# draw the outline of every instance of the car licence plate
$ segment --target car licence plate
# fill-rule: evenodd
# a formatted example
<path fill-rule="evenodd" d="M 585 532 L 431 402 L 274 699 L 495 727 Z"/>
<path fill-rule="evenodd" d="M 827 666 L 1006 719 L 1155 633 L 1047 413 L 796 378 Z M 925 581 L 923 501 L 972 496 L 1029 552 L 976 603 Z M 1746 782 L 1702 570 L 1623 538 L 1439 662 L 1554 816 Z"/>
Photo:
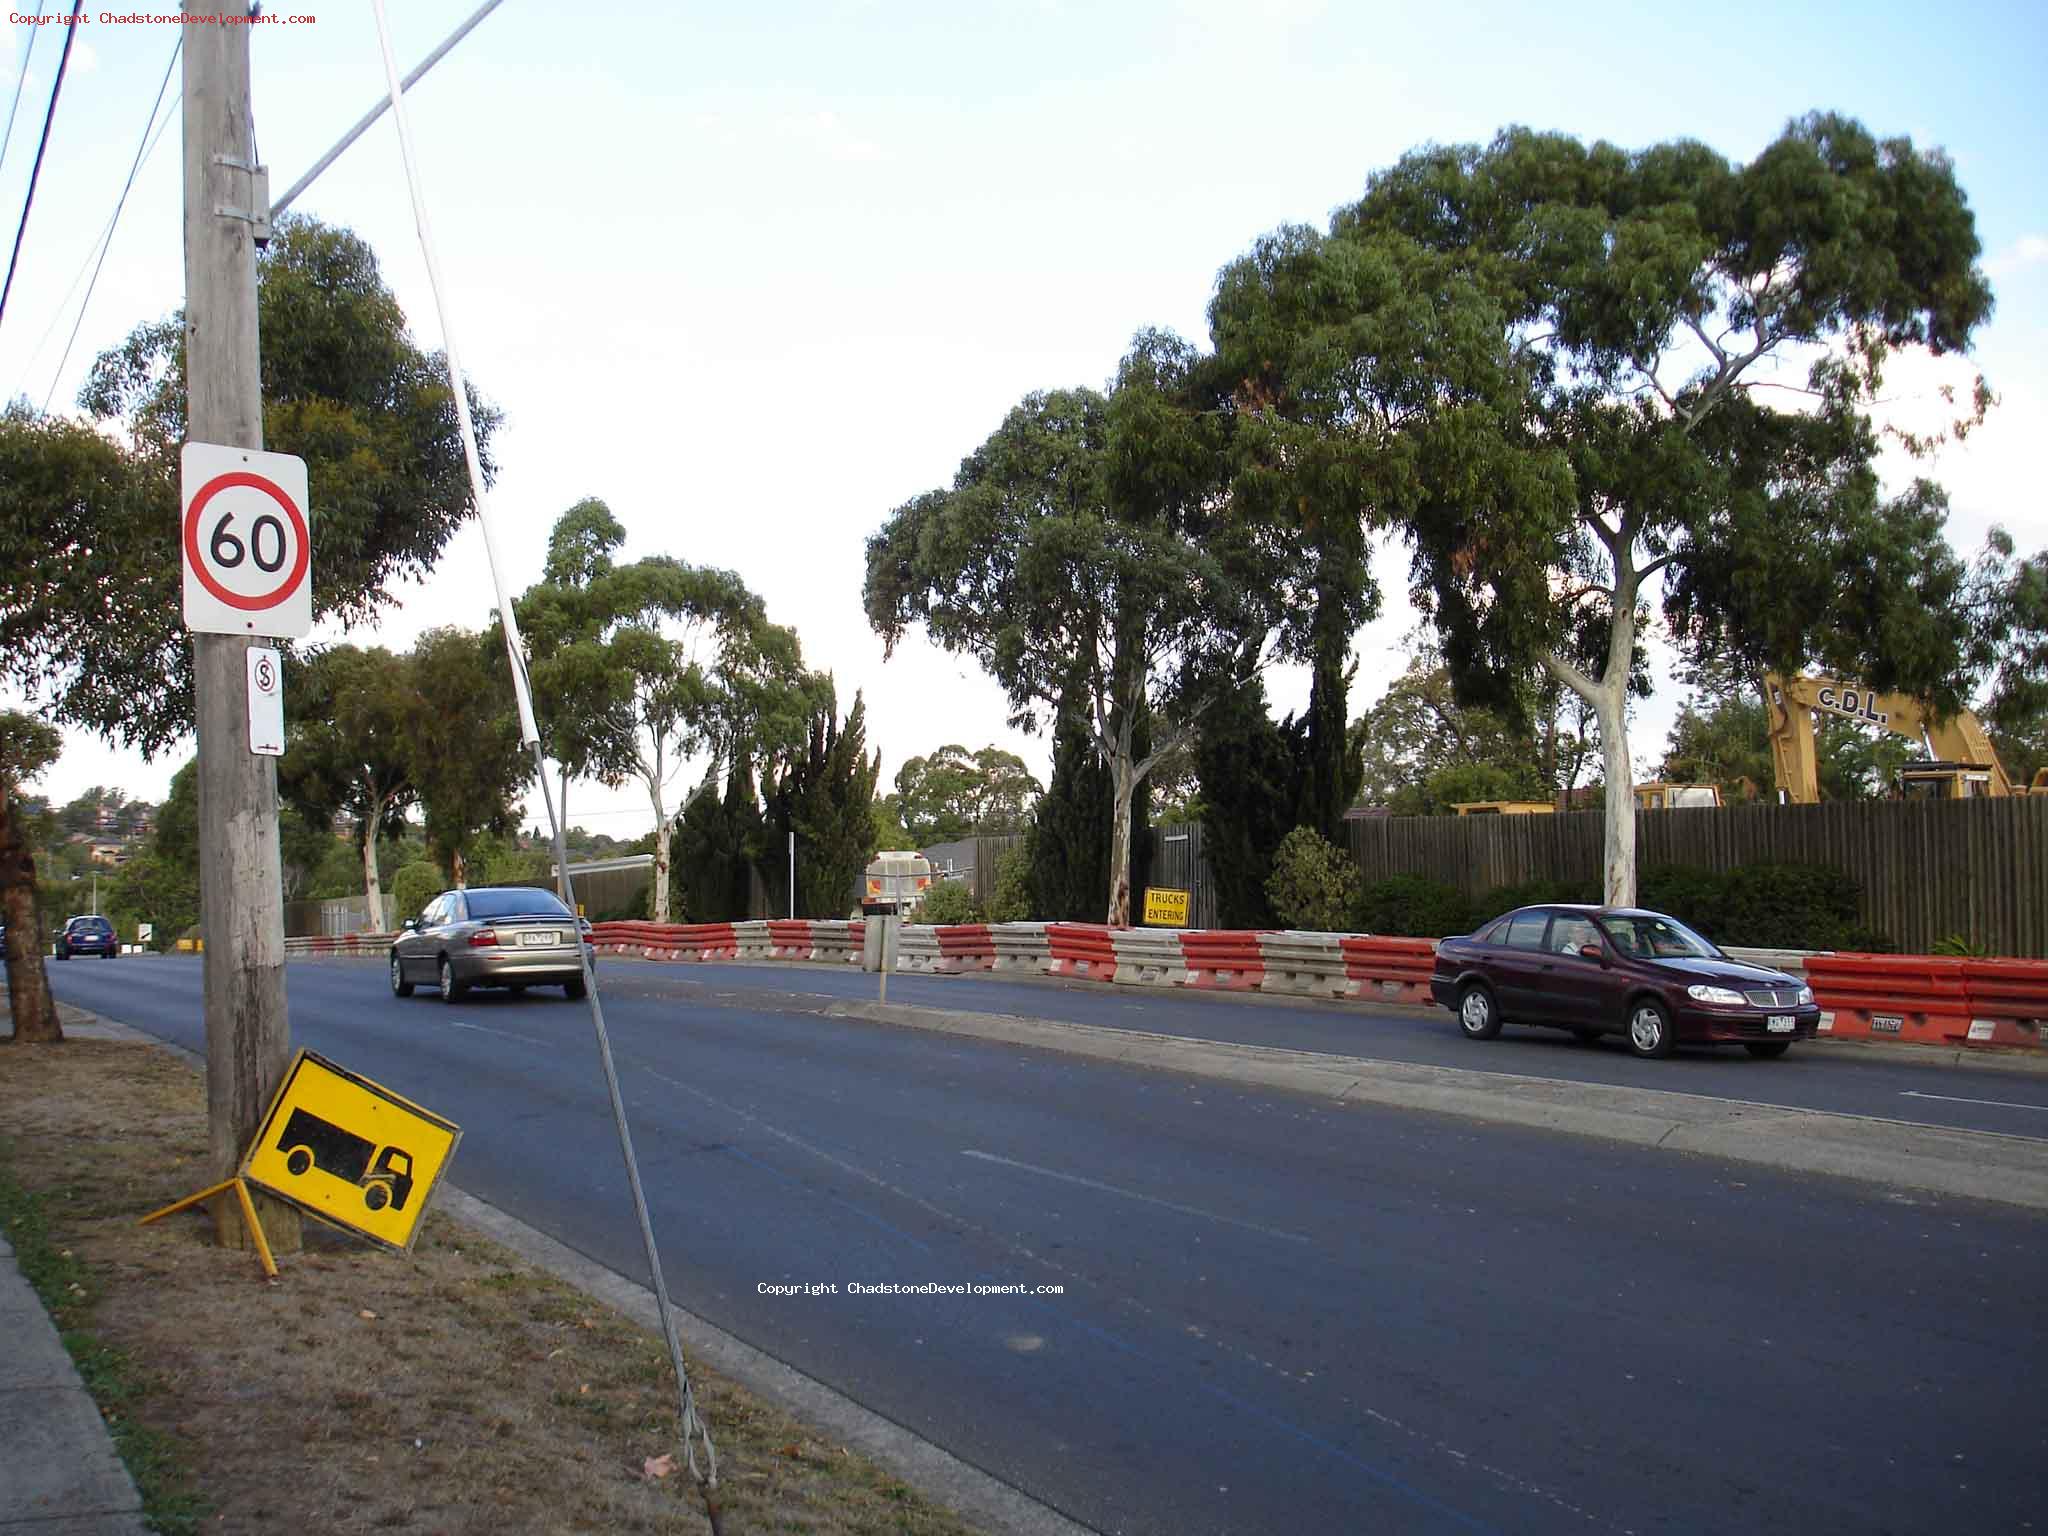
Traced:
<path fill-rule="evenodd" d="M 1772 1015 L 1767 1018 L 1767 1031 L 1773 1033 L 1792 1033 L 1795 1028 L 1795 1017 L 1787 1015 Z"/>
<path fill-rule="evenodd" d="M 554 931 L 543 930 L 523 932 L 520 937 L 520 944 L 525 947 L 539 947 L 556 945 L 559 941 L 559 935 Z"/>

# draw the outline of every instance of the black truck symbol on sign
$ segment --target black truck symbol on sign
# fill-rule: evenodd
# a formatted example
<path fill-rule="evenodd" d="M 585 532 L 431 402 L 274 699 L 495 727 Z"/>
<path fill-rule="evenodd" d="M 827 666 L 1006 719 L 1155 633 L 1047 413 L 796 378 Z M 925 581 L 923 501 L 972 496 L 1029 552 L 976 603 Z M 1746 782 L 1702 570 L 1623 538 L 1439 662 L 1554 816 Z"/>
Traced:
<path fill-rule="evenodd" d="M 286 1154 L 286 1169 L 294 1176 L 303 1176 L 316 1168 L 336 1179 L 362 1187 L 364 1204 L 372 1211 L 404 1209 L 413 1187 L 411 1154 L 390 1144 L 379 1149 L 376 1144 L 303 1109 L 295 1108 L 275 1147 Z"/>

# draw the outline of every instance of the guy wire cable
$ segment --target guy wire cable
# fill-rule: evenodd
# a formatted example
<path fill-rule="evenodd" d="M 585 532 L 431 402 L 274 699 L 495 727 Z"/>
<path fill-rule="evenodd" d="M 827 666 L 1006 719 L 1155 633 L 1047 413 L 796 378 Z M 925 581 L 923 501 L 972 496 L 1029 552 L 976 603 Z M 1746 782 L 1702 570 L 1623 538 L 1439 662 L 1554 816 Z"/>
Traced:
<path fill-rule="evenodd" d="M 548 790 L 545 757 L 537 728 L 516 617 L 499 560 L 461 364 L 403 100 L 403 88 L 392 49 L 384 0 L 372 0 L 394 123 L 397 130 L 422 251 L 439 314 L 458 425 L 499 610 L 522 728 L 522 743 L 532 749 L 554 833 L 565 889 L 568 878 L 565 833 Z M 642 1183 L 588 946 L 579 942 L 578 949 L 588 1005 L 633 1204 L 649 1266 L 649 1276 L 676 1380 L 683 1446 L 689 1469 L 697 1481 L 713 1536 L 722 1536 L 722 1515 L 717 1488 L 716 1455 L 708 1427 L 698 1415 Z M 699 1468 L 696 1447 L 702 1443 L 707 1464 Z"/>

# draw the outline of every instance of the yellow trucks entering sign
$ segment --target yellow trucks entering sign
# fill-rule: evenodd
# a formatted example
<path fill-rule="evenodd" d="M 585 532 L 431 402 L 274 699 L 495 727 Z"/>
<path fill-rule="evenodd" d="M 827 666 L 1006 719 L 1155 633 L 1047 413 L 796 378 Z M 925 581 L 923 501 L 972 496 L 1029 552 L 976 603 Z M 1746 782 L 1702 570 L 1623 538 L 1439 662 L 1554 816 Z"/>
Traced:
<path fill-rule="evenodd" d="M 1143 920 L 1145 925 L 1185 928 L 1188 922 L 1190 893 L 1186 890 L 1146 887 Z"/>
<path fill-rule="evenodd" d="M 372 1081 L 308 1051 L 298 1053 L 239 1169 L 241 1177 L 310 1213 L 388 1247 L 410 1251 L 430 1195 L 453 1157 L 461 1132 L 456 1125 Z"/>

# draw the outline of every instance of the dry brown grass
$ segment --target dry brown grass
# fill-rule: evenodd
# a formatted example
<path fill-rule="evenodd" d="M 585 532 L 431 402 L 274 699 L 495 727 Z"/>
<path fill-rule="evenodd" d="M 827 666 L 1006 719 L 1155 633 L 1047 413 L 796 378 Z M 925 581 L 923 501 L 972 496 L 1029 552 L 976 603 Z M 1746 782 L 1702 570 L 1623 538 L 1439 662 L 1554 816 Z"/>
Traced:
<path fill-rule="evenodd" d="M 206 1184 L 203 1086 L 191 1068 L 154 1046 L 75 1038 L 58 1047 L 0 1047 L 0 1175 L 36 1196 L 52 1249 L 83 1266 L 82 1291 L 57 1305 L 58 1322 L 127 1357 L 119 1401 L 102 1403 L 170 1442 L 170 1510 L 181 1492 L 199 1507 L 193 1521 L 163 1515 L 166 1525 L 215 1532 L 703 1532 L 709 1525 L 687 1472 L 649 1481 L 644 1461 L 678 1449 L 674 1390 L 661 1340 L 445 1217 L 429 1215 L 412 1258 L 380 1251 L 307 1220 L 304 1252 L 281 1259 L 281 1280 L 266 1282 L 252 1254 L 216 1247 L 207 1218 L 193 1212 L 140 1228 L 136 1218 Z M 701 1368 L 692 1377 L 719 1450 L 725 1531 L 948 1535 L 968 1528 L 893 1477 Z"/>

